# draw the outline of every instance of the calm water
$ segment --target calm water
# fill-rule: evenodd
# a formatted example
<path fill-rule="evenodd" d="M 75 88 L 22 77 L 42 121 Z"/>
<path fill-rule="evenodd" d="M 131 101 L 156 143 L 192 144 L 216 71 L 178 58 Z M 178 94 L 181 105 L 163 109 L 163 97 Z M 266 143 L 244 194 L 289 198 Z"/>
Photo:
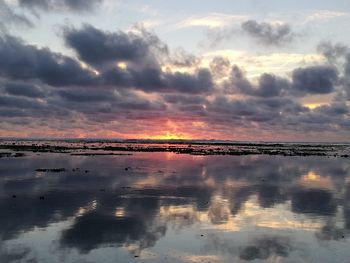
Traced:
<path fill-rule="evenodd" d="M 28 153 L 23 157 L 0 157 L 0 262 L 72 262 L 76 263 L 109 262 L 349 262 L 350 252 L 350 175 L 350 161 L 345 158 L 313 157 L 252 156 L 197 156 L 169 153 L 142 153 L 134 152 L 130 155 L 112 156 L 73 156 L 68 153 Z M 39 168 L 65 168 L 64 172 L 40 172 Z"/>

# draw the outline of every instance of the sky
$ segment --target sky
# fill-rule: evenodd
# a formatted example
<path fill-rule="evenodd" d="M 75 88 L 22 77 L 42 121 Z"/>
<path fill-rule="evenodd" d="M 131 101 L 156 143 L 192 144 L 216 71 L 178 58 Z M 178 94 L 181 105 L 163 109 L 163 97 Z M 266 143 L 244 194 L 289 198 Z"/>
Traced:
<path fill-rule="evenodd" d="M 350 5 L 348 0 L 294 0 L 229 0 L 215 1 L 203 0 L 171 1 L 149 0 L 0 0 L 0 137 L 43 138 L 135 138 L 158 139 L 211 139 L 265 141 L 350 141 L 350 36 L 347 31 L 350 21 Z"/>

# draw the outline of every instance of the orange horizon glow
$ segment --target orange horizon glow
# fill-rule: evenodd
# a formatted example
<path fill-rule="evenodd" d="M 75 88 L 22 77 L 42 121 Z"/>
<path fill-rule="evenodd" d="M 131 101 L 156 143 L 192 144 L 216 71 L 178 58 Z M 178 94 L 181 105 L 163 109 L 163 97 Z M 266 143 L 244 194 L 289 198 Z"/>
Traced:
<path fill-rule="evenodd" d="M 165 130 L 152 135 L 143 135 L 143 138 L 148 139 L 170 140 L 175 140 L 179 139 L 184 140 L 188 140 L 193 139 L 193 136 L 187 133 L 178 130 L 183 130 L 182 123 L 178 123 L 177 121 L 171 120 L 168 119 L 163 126 L 159 127 L 161 130 Z"/>
<path fill-rule="evenodd" d="M 170 132 L 166 132 L 165 134 L 156 135 L 152 136 L 144 136 L 145 139 L 165 140 L 191 140 L 192 138 L 193 137 L 184 134 L 178 133 L 180 134 Z"/>
<path fill-rule="evenodd" d="M 0 138 L 6 138 L 59 139 L 71 138 L 84 139 L 140 139 L 163 140 L 212 140 L 253 141 L 261 140 L 268 141 L 320 141 L 321 136 L 321 131 L 318 136 L 316 132 L 304 133 L 290 133 L 281 131 L 277 134 L 261 131 L 257 133 L 240 126 L 232 127 L 223 125 L 214 127 L 209 123 L 204 120 L 189 117 L 179 116 L 179 119 L 172 119 L 156 118 L 144 121 L 127 123 L 119 123 L 108 125 L 102 125 L 98 127 L 92 126 L 88 126 L 84 128 L 76 128 L 63 130 L 52 127 L 39 127 L 41 128 L 32 127 L 25 129 L 19 129 L 12 130 L 4 128 L 0 132 Z M 341 142 L 350 140 L 347 134 L 339 134 L 336 136 L 322 132 L 322 135 L 326 136 L 328 140 L 321 140 L 332 142 L 341 141 Z"/>

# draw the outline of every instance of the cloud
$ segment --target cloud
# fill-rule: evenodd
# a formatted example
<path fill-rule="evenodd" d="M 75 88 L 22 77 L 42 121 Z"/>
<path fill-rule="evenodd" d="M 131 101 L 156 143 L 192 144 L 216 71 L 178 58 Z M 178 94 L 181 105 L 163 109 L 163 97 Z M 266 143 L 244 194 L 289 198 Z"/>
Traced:
<path fill-rule="evenodd" d="M 31 249 L 28 247 L 18 246 L 14 248 L 10 248 L 1 241 L 0 242 L 0 261 L 2 262 L 9 263 L 19 261 L 25 261 L 23 260 L 30 262 L 37 263 L 37 259 L 31 255 Z"/>
<path fill-rule="evenodd" d="M 34 253 L 24 253 L 22 246 L 8 247 L 4 242 L 21 238 L 23 234 L 32 232 L 35 228 L 45 229 L 56 223 L 71 220 L 71 224 L 59 229 L 60 234 L 55 247 L 60 250 L 54 254 L 60 260 L 62 253 L 70 255 L 69 251 L 61 249 L 72 249 L 72 256 L 76 257 L 78 253 L 88 253 L 95 249 L 110 247 L 127 247 L 131 257 L 135 251 L 140 252 L 157 244 L 166 233 L 167 228 L 184 231 L 196 223 L 207 222 L 209 213 L 215 217 L 215 212 L 222 212 L 224 221 L 229 217 L 229 224 L 217 225 L 215 233 L 206 234 L 202 245 L 208 255 L 212 251 L 231 261 L 239 256 L 245 260 L 255 260 L 283 258 L 295 261 L 295 255 L 306 250 L 305 244 L 300 241 L 300 231 L 312 228 L 309 234 L 310 238 L 320 230 L 326 238 L 342 239 L 341 234 L 348 234 L 348 230 L 340 228 L 332 229 L 332 222 L 349 222 L 348 204 L 350 187 L 344 183 L 350 174 L 349 161 L 343 158 L 269 158 L 262 155 L 252 157 L 230 158 L 202 158 L 193 165 L 192 157 L 171 159 L 143 156 L 138 156 L 138 163 L 142 163 L 147 170 L 143 173 L 135 172 L 134 176 L 125 176 L 123 167 L 135 156 L 99 157 L 98 161 L 92 163 L 91 158 L 79 158 L 79 166 L 82 171 L 70 172 L 78 166 L 68 153 L 61 154 L 52 162 L 53 155 L 28 156 L 20 160 L 21 166 L 13 160 L 8 162 L 6 171 L 2 171 L 1 176 L 7 178 L 0 182 L 2 193 L 0 200 L 1 211 L 13 211 L 0 216 L 0 223 L 7 226 L 0 229 L 1 237 L 3 241 L 0 254 L 2 260 L 7 260 L 10 253 L 12 259 L 28 261 Z M 330 197 L 321 192 L 332 193 L 322 189 L 307 190 L 299 184 L 307 171 L 317 171 L 316 180 L 329 182 L 325 187 L 336 187 L 338 192 Z M 55 191 L 52 191 L 52 176 L 39 176 L 34 170 L 45 165 L 57 167 L 65 166 L 67 172 L 55 177 Z M 252 231 L 248 237 L 239 239 L 230 235 L 222 235 L 223 229 L 238 229 L 247 222 L 256 226 L 261 231 Z M 291 211 L 290 200 L 303 202 L 302 209 L 295 214 Z M 329 213 L 327 206 L 317 205 L 320 200 L 334 206 L 335 213 Z M 272 207 L 268 211 L 269 218 L 263 217 L 259 208 Z M 226 211 L 230 207 L 235 220 L 234 225 L 230 222 L 233 218 Z M 159 177 L 159 172 L 151 173 L 154 166 L 163 171 Z M 308 182 L 308 188 L 318 184 L 313 179 Z M 287 237 L 279 236 L 281 228 L 285 229 Z M 327 208 L 320 213 L 309 212 L 318 209 Z M 125 189 L 124 185 L 134 185 L 132 189 Z M 283 209 L 284 220 L 281 220 L 280 210 Z M 45 196 L 45 201 L 39 200 L 40 195 Z M 90 173 L 84 174 L 84 169 L 89 169 Z M 22 252 L 28 256 L 21 259 Z M 15 200 L 10 196 L 17 194 Z M 275 206 L 281 202 L 283 206 Z M 107 191 L 99 192 L 103 188 Z"/>
<path fill-rule="evenodd" d="M 68 101 L 80 104 L 96 102 L 112 102 L 116 100 L 117 99 L 113 91 L 109 90 L 105 90 L 102 92 L 98 90 L 94 90 L 78 89 L 79 88 L 72 90 L 59 90 L 58 93 L 61 97 Z"/>
<path fill-rule="evenodd" d="M 199 69 L 195 74 L 175 72 L 175 73 L 161 71 L 159 68 L 149 67 L 138 69 L 139 65 L 133 67 L 132 65 L 125 69 L 120 68 L 116 65 L 108 66 L 106 70 L 96 75 L 93 71 L 82 67 L 80 63 L 76 60 L 58 53 L 54 53 L 47 49 L 25 44 L 19 39 L 8 35 L 3 35 L 0 40 L 0 59 L 5 62 L 0 65 L 0 76 L 15 80 L 39 80 L 48 85 L 61 87 L 66 86 L 80 86 L 109 85 L 124 88 L 133 88 L 143 90 L 149 92 L 157 91 L 162 92 L 173 92 L 196 93 L 207 92 L 214 88 L 210 71 L 206 69 Z M 112 50 L 108 49 L 101 51 L 102 56 L 90 57 L 86 61 L 103 62 L 110 61 L 107 55 L 109 51 L 116 56 L 112 59 L 116 59 L 120 55 L 130 59 L 141 60 L 142 58 L 132 55 L 128 56 L 123 53 L 113 53 L 113 47 Z M 125 49 L 133 50 L 134 46 L 133 42 L 129 42 L 130 48 L 125 42 Z M 149 56 L 144 56 L 142 60 L 148 60 Z M 154 64 L 158 64 L 157 60 Z"/>
<path fill-rule="evenodd" d="M 305 21 L 306 22 L 324 21 L 328 21 L 328 20 L 340 17 L 349 16 L 349 13 L 345 12 L 336 11 L 330 10 L 318 10 L 306 16 Z"/>
<path fill-rule="evenodd" d="M 239 91 L 247 94 L 251 93 L 253 89 L 252 85 L 248 79 L 246 78 L 245 73 L 243 70 L 236 65 L 235 64 L 232 68 L 231 74 L 230 77 L 231 84 Z"/>
<path fill-rule="evenodd" d="M 277 237 L 267 237 L 255 240 L 253 244 L 249 246 L 242 248 L 240 252 L 240 258 L 244 260 L 251 261 L 258 259 L 265 260 L 273 256 L 288 257 L 289 253 L 292 248 L 290 242 L 287 238 Z"/>
<path fill-rule="evenodd" d="M 260 97 L 273 97 L 281 95 L 283 92 L 287 92 L 290 87 L 290 84 L 288 80 L 281 78 L 271 74 L 265 73 L 259 77 L 257 85 L 253 85 L 245 76 L 244 72 L 239 68 L 235 65 L 232 69 L 230 83 L 234 90 L 242 93 L 242 94 Z"/>
<path fill-rule="evenodd" d="M 33 98 L 41 98 L 45 97 L 45 92 L 36 85 L 32 84 L 29 84 L 21 82 L 9 82 L 3 84 L 5 89 L 4 89 L 8 94 L 13 95 L 28 97 Z"/>
<path fill-rule="evenodd" d="M 0 30 L 5 30 L 14 25 L 19 26 L 29 27 L 33 27 L 33 24 L 28 17 L 23 14 L 18 13 L 13 10 L 4 0 L 0 0 Z"/>
<path fill-rule="evenodd" d="M 93 83 L 95 78 L 93 73 L 85 69 L 83 69 L 77 61 L 61 54 L 52 52 L 46 48 L 41 49 L 35 46 L 24 44 L 20 39 L 7 35 L 2 35 L 0 38 L 0 59 L 3 63 L 0 63 L 0 75 L 3 77 L 16 80 L 34 80 L 38 79 L 47 84 L 55 86 L 74 85 L 85 85 Z"/>
<path fill-rule="evenodd" d="M 157 69 L 153 68 L 149 68 L 142 71 L 133 71 L 134 86 L 145 91 L 173 92 L 188 93 L 203 93 L 211 91 L 213 89 L 214 85 L 210 71 L 206 69 L 199 69 L 195 74 L 183 73 L 179 72 L 171 73 L 164 73 Z"/>
<path fill-rule="evenodd" d="M 102 2 L 102 0 L 18 0 L 19 5 L 22 7 L 28 8 L 34 10 L 38 10 L 47 12 L 48 11 L 66 11 L 81 12 L 92 11 L 98 7 Z"/>
<path fill-rule="evenodd" d="M 166 102 L 172 103 L 175 104 L 180 104 L 185 105 L 192 104 L 196 105 L 198 104 L 202 104 L 206 102 L 205 98 L 204 98 L 201 96 L 195 96 L 197 95 L 191 96 L 180 94 L 167 94 L 163 96 Z"/>
<path fill-rule="evenodd" d="M 345 77 L 350 77 L 350 53 L 346 54 L 346 60 L 344 68 L 344 73 Z"/>
<path fill-rule="evenodd" d="M 242 20 L 247 18 L 243 15 L 231 15 L 220 13 L 212 13 L 212 14 L 200 16 L 193 16 L 185 19 L 177 24 L 176 27 L 177 29 L 192 27 L 201 27 L 216 28 L 220 28 Z"/>
<path fill-rule="evenodd" d="M 172 65 L 176 67 L 193 67 L 198 66 L 200 62 L 200 58 L 199 58 L 192 54 L 187 52 L 183 49 L 179 48 L 181 49 L 178 49 L 174 52 L 173 53 L 170 59 L 171 66 Z"/>
<path fill-rule="evenodd" d="M 166 74 L 166 80 L 168 83 L 168 87 L 184 93 L 201 93 L 210 91 L 213 87 L 213 83 L 211 73 L 208 69 L 200 69 L 193 75 L 186 73 L 180 73 L 178 72 L 174 74 Z"/>
<path fill-rule="evenodd" d="M 347 100 L 350 100 L 350 53 L 348 53 L 345 57 L 345 62 L 343 71 L 343 75 L 340 81 L 342 86 L 343 92 L 344 90 L 345 95 L 347 95 Z"/>
<path fill-rule="evenodd" d="M 141 250 L 155 245 L 158 239 L 164 236 L 166 230 L 165 226 L 160 226 L 155 229 L 147 226 L 145 221 L 138 217 L 121 217 L 119 218 L 114 215 L 106 215 L 98 212 L 96 213 L 89 213 L 77 219 L 72 227 L 63 232 L 60 242 L 63 247 L 77 248 L 80 253 L 87 253 L 94 249 L 95 249 L 105 245 L 119 247 L 128 244 L 139 244 Z M 151 203 L 154 200 L 150 200 Z"/>
<path fill-rule="evenodd" d="M 209 67 L 212 73 L 215 77 L 220 78 L 226 77 L 231 67 L 231 63 L 229 59 L 221 56 L 215 56 L 210 62 Z"/>
<path fill-rule="evenodd" d="M 318 45 L 317 50 L 320 52 L 331 62 L 335 63 L 340 57 L 343 57 L 349 52 L 349 48 L 345 45 L 339 43 L 335 44 L 333 44 L 330 42 L 322 42 Z"/>
<path fill-rule="evenodd" d="M 315 134 L 330 134 L 338 138 L 349 138 L 348 130 L 350 126 L 348 98 L 350 73 L 350 58 L 339 48 L 330 45 L 324 46 L 322 50 L 330 57 L 337 57 L 337 63 L 330 63 L 330 60 L 310 66 L 299 67 L 284 76 L 267 72 L 255 74 L 253 78 L 224 54 L 211 56 L 205 61 L 197 62 L 201 59 L 183 50 L 172 53 L 158 36 L 139 27 L 126 32 L 122 31 L 110 32 L 100 30 L 90 25 L 85 25 L 80 28 L 64 28 L 62 37 L 75 52 L 78 58 L 54 52 L 49 49 L 27 44 L 23 40 L 4 33 L 0 36 L 0 108 L 2 124 L 17 130 L 22 126 L 43 127 L 61 134 L 74 129 L 66 126 L 61 128 L 62 122 L 74 124 L 82 130 L 88 125 L 89 131 L 106 130 L 118 130 L 118 135 L 145 133 L 150 125 L 164 130 L 162 123 L 173 123 L 165 128 L 178 132 L 184 130 L 189 131 L 199 137 L 211 138 L 216 137 L 229 138 L 243 135 L 250 138 L 258 133 L 265 138 L 277 131 L 280 136 L 311 136 L 315 139 Z M 326 94 L 336 95 L 321 106 L 310 108 L 303 106 L 303 99 Z M 240 56 L 235 56 L 235 63 L 240 63 Z M 156 128 L 153 134 L 160 134 Z"/>
<path fill-rule="evenodd" d="M 345 115 L 349 113 L 349 107 L 343 102 L 335 102 L 329 105 L 324 105 L 319 107 L 315 109 L 315 112 L 329 116 L 332 116 Z"/>
<path fill-rule="evenodd" d="M 10 1 L 0 0 L 0 30 L 5 31 L 9 29 L 14 26 L 18 27 L 22 27 L 31 28 L 35 26 L 32 20 L 32 17 L 28 16 L 28 12 L 19 13 L 19 9 L 25 11 L 29 9 L 34 16 L 39 17 L 39 12 L 73 12 L 84 13 L 91 12 L 95 10 L 102 4 L 103 0 L 19 0 L 8 3 Z"/>
<path fill-rule="evenodd" d="M 230 100 L 222 96 L 217 96 L 212 102 L 208 103 L 207 107 L 210 112 L 222 117 L 235 120 L 240 123 L 240 122 L 244 123 L 257 122 L 262 124 L 264 123 L 268 125 L 277 125 L 291 117 L 296 118 L 301 114 L 307 113 L 309 110 L 298 103 L 290 99 L 277 97 L 271 98 L 254 97 L 245 99 Z"/>
<path fill-rule="evenodd" d="M 151 52 L 156 50 L 167 53 L 167 46 L 161 42 L 158 37 L 144 30 L 140 30 L 138 33 L 130 32 L 126 33 L 121 31 L 111 33 L 109 32 L 102 31 L 90 25 L 86 24 L 81 29 L 70 28 L 64 28 L 64 38 L 67 45 L 73 49 L 78 54 L 79 58 L 89 64 L 98 66 L 107 63 L 116 63 L 121 61 L 132 62 L 144 62 L 149 59 L 154 59 L 155 54 Z"/>
<path fill-rule="evenodd" d="M 259 79 L 258 88 L 259 89 L 255 90 L 255 94 L 262 97 L 272 97 L 281 95 L 282 92 L 290 87 L 290 85 L 288 81 L 282 78 L 270 74 L 264 73 L 266 74 L 261 75 Z"/>
<path fill-rule="evenodd" d="M 247 20 L 241 24 L 242 31 L 262 44 L 265 45 L 270 45 L 279 46 L 283 44 L 286 44 L 292 41 L 295 37 L 295 33 L 291 29 L 290 25 L 283 23 L 272 23 L 262 22 L 260 23 L 254 20 Z"/>
<path fill-rule="evenodd" d="M 326 65 L 321 65 L 319 66 L 312 66 L 304 68 L 297 68 L 292 72 L 293 88 L 297 91 L 304 93 L 317 94 L 325 94 L 330 93 L 334 91 L 334 87 L 338 78 L 338 73 L 335 67 Z"/>
<path fill-rule="evenodd" d="M 135 80 L 134 80 L 130 70 L 123 69 L 118 67 L 113 67 L 107 69 L 100 74 L 100 79 L 102 80 L 103 84 L 116 86 L 117 87 L 123 87 L 123 88 L 132 86 Z"/>
<path fill-rule="evenodd" d="M 222 42 L 227 41 L 238 35 L 246 35 L 253 39 L 259 44 L 266 46 L 280 46 L 288 44 L 293 41 L 297 35 L 292 29 L 290 25 L 286 23 L 260 22 L 260 23 L 255 20 L 242 20 L 239 28 L 235 23 L 226 25 L 219 27 L 210 28 L 207 33 L 210 43 L 212 47 L 216 46 Z"/>
<path fill-rule="evenodd" d="M 336 202 L 333 197 L 332 193 L 325 190 L 315 189 L 302 189 L 295 193 L 292 197 L 292 211 L 295 213 L 301 213 L 305 214 L 309 213 L 319 215 L 334 215 L 336 211 L 337 206 Z"/>

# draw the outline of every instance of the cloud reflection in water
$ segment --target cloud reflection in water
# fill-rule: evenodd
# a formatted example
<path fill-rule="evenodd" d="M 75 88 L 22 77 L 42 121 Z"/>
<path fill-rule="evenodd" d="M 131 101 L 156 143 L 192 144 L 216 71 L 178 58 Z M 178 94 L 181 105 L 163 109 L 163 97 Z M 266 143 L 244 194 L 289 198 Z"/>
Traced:
<path fill-rule="evenodd" d="M 314 259 L 316 250 L 322 257 L 320 263 L 335 255 L 318 243 L 334 241 L 331 245 L 337 248 L 339 259 L 345 259 L 349 254 L 343 247 L 349 244 L 347 238 L 350 228 L 350 208 L 347 202 L 350 198 L 350 165 L 346 159 L 318 157 L 238 156 L 202 156 L 198 159 L 191 156 L 166 153 L 136 153 L 130 156 L 73 156 L 66 154 L 49 153 L 38 155 L 30 152 L 25 158 L 0 158 L 0 209 L 2 213 L 0 219 L 1 257 L 10 262 L 34 260 L 39 257 L 39 262 L 50 256 L 54 262 L 60 262 L 63 253 L 66 262 L 76 262 L 80 260 L 100 261 L 99 253 L 107 255 L 102 262 L 111 262 L 117 257 L 128 263 L 137 258 L 154 262 L 194 262 L 198 259 L 227 262 L 233 258 L 238 261 L 260 260 L 270 262 L 279 258 Z M 39 173 L 34 170 L 44 168 L 64 167 L 66 171 L 59 173 Z M 46 242 L 50 252 L 46 255 L 35 240 L 39 237 Z"/>

